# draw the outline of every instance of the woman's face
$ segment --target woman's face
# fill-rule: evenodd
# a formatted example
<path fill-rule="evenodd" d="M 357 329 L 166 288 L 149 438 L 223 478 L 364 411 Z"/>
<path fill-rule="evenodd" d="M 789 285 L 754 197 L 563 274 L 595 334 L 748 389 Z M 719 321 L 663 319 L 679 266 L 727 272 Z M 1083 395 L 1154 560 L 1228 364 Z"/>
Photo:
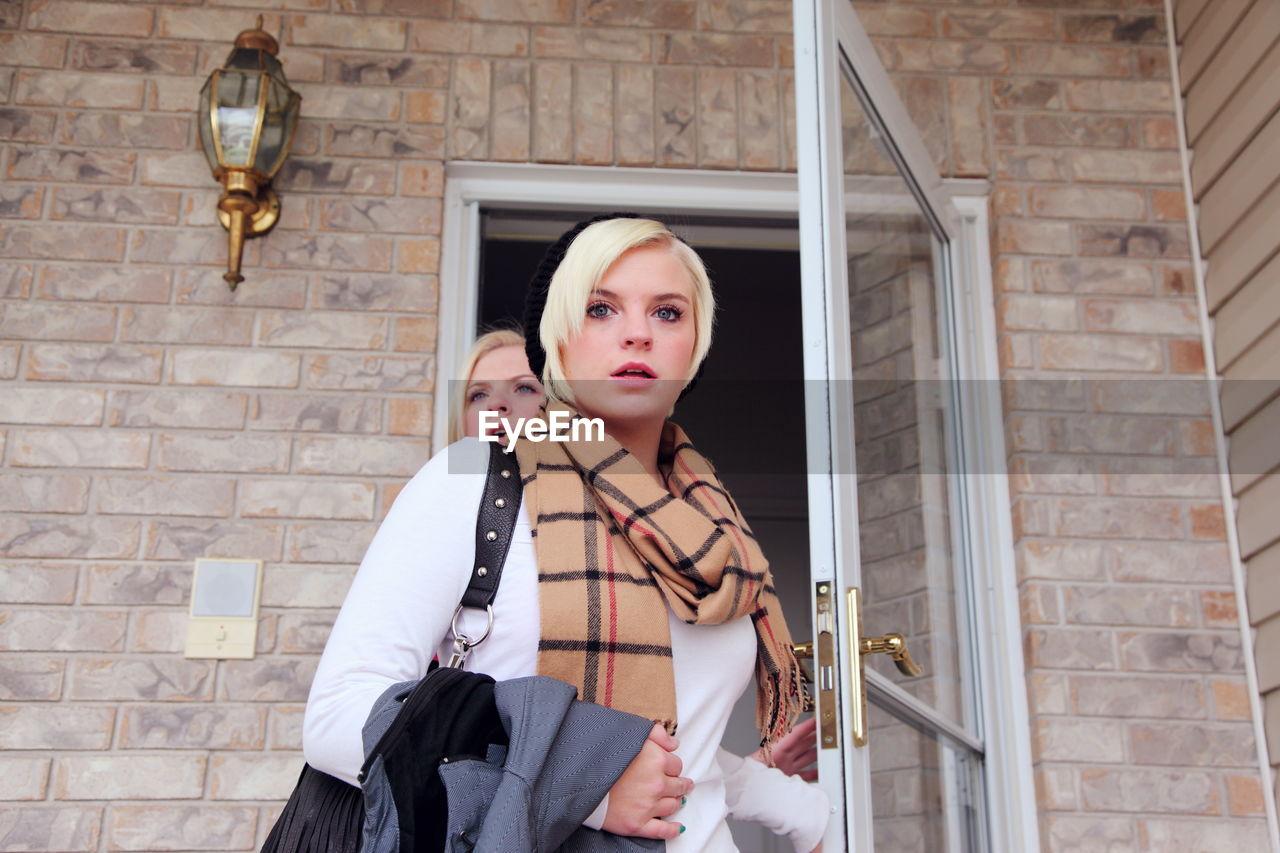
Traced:
<path fill-rule="evenodd" d="M 689 273 L 666 245 L 635 248 L 623 254 L 607 271 L 588 301 L 582 330 L 564 344 L 560 355 L 577 404 L 584 414 L 610 421 L 636 422 L 666 419 L 686 383 L 695 347 L 694 287 Z"/>
<path fill-rule="evenodd" d="M 482 411 L 495 411 L 513 423 L 519 418 L 528 418 L 538 415 L 545 398 L 542 384 L 532 375 L 523 346 L 508 345 L 496 348 L 483 355 L 476 363 L 466 388 L 465 436 L 480 436 L 479 418 Z M 499 427 L 488 430 L 489 434 L 499 435 L 499 442 L 505 446 L 509 439 Z"/>

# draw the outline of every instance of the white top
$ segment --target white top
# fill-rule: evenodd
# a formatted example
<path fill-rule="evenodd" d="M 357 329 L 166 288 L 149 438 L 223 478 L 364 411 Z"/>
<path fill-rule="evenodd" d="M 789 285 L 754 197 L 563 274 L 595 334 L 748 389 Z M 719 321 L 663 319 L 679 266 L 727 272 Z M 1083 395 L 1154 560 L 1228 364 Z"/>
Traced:
<path fill-rule="evenodd" d="M 318 769 L 354 784 L 363 760 L 361 730 L 377 697 L 391 684 L 422 678 L 435 654 L 446 662 L 452 649 L 451 621 L 473 568 L 475 524 L 489 460 L 489 446 L 469 437 L 444 449 L 427 463 L 401 492 L 369 547 L 333 627 L 311 688 L 304 721 L 303 742 L 306 761 Z M 682 773 L 696 782 L 685 806 L 670 818 L 686 825 L 686 832 L 666 844 L 668 852 L 735 851 L 725 816 L 759 822 L 792 840 L 798 852 L 807 853 L 822 839 L 830 809 L 823 790 L 752 760 L 734 757 L 718 748 L 734 702 L 753 681 L 756 639 L 749 617 L 719 626 L 687 626 L 669 611 Z M 495 626 L 491 636 L 473 651 L 466 667 L 502 680 L 536 674 L 539 621 L 536 557 L 526 510 L 522 504 L 494 604 Z M 473 638 L 484 632 L 485 615 L 468 608 L 460 618 L 460 629 Z M 602 823 L 608 798 L 586 823 L 596 828 Z"/>

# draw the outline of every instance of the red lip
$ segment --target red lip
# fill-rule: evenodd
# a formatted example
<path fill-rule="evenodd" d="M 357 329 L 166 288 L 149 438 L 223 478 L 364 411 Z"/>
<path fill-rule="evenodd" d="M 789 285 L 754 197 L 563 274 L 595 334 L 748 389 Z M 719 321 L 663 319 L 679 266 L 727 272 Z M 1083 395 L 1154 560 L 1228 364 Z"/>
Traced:
<path fill-rule="evenodd" d="M 645 363 L 633 361 L 623 364 L 612 372 L 610 376 L 616 378 L 633 379 L 658 379 L 656 372 Z M 643 376 L 628 371 L 637 371 L 644 374 Z"/>

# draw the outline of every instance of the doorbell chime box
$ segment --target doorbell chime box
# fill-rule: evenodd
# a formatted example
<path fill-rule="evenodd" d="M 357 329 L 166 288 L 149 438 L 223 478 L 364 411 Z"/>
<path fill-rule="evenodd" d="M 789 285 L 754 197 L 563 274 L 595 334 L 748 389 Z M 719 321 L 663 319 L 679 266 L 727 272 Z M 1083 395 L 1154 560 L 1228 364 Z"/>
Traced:
<path fill-rule="evenodd" d="M 217 558 L 202 558 L 196 560 L 191 599 L 185 657 L 215 659 L 249 659 L 254 658 L 264 562 L 260 560 Z"/>

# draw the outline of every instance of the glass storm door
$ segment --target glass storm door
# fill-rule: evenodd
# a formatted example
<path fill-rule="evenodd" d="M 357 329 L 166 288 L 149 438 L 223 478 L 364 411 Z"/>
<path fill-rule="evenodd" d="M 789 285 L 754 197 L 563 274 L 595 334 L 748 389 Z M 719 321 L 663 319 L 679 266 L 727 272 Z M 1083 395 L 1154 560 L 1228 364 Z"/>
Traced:
<path fill-rule="evenodd" d="M 846 0 L 796 0 L 795 9 L 797 115 L 812 587 L 815 610 L 814 687 L 818 697 L 820 778 L 835 807 L 824 849 L 876 853 L 981 853 L 989 849 L 983 788 L 985 750 L 974 654 L 968 505 L 961 429 L 963 398 L 957 363 L 952 273 L 958 214 L 943 193 L 936 169 Z"/>

